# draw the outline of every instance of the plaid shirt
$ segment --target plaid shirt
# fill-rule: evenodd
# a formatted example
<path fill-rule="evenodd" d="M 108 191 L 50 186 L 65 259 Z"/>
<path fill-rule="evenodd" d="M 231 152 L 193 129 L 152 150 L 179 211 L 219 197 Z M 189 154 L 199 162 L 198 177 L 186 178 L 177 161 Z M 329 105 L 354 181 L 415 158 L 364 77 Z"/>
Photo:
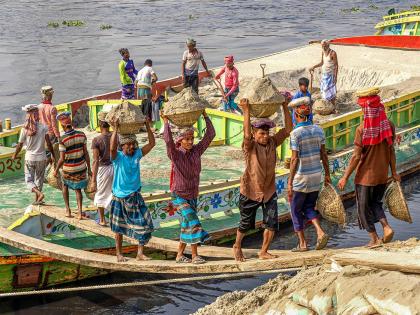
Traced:
<path fill-rule="evenodd" d="M 198 195 L 201 166 L 201 156 L 208 147 L 215 136 L 215 130 L 211 121 L 207 116 L 205 119 L 207 129 L 205 135 L 199 143 L 193 146 L 191 150 L 187 151 L 181 147 L 177 147 L 173 139 L 169 123 L 165 124 L 164 129 L 164 141 L 166 142 L 167 154 L 172 163 L 173 171 L 174 175 L 172 184 L 170 188 L 171 192 L 175 193 L 181 197 L 188 200 L 195 199 Z"/>

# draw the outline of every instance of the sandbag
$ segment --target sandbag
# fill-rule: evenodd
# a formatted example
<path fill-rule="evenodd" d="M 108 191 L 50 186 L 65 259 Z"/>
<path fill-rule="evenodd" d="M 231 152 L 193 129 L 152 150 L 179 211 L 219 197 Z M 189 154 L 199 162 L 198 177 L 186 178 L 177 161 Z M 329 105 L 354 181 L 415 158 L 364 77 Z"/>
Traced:
<path fill-rule="evenodd" d="M 54 166 L 50 166 L 46 179 L 47 179 L 47 183 L 54 188 L 61 190 L 62 188 L 62 181 L 60 172 L 58 172 L 58 177 L 55 177 L 54 174 Z"/>
<path fill-rule="evenodd" d="M 323 99 L 319 99 L 315 101 L 312 108 L 313 112 L 313 113 L 321 115 L 328 115 L 332 114 L 335 110 L 335 106 L 329 101 Z"/>
<path fill-rule="evenodd" d="M 119 123 L 117 132 L 121 134 L 134 134 L 139 133 L 140 129 L 144 124 L 145 118 L 140 107 L 131 104 L 125 100 L 121 103 L 111 109 L 106 116 L 106 122 L 111 123 L 118 121 Z"/>

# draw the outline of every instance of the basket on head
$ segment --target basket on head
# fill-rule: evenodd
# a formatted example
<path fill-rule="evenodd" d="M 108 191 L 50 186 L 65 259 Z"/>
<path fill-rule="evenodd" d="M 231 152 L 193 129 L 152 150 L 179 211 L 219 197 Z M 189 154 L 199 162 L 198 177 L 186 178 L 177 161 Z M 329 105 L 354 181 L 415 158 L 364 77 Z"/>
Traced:
<path fill-rule="evenodd" d="M 412 223 L 412 219 L 409 211 L 408 206 L 402 191 L 400 183 L 396 181 L 392 181 L 388 186 L 385 192 L 384 197 L 385 204 L 387 207 L 391 215 L 396 219 L 410 223 Z"/>
<path fill-rule="evenodd" d="M 51 165 L 46 178 L 49 185 L 56 189 L 61 190 L 62 188 L 62 182 L 61 175 L 62 174 L 58 173 L 58 177 L 55 177 L 54 174 L 54 167 L 52 166 Z"/>
<path fill-rule="evenodd" d="M 194 125 L 198 120 L 200 116 L 203 112 L 203 110 L 199 110 L 195 111 L 176 114 L 169 115 L 167 116 L 170 121 L 175 125 L 179 127 L 190 127 Z"/>
<path fill-rule="evenodd" d="M 260 118 L 265 118 L 269 117 L 278 111 L 280 104 L 281 103 L 272 103 L 270 104 L 251 104 L 249 105 L 250 111 L 250 116 Z"/>
<path fill-rule="evenodd" d="M 89 176 L 88 184 L 86 188 L 84 190 L 86 197 L 91 200 L 94 200 L 95 195 L 96 191 L 96 189 L 94 187 L 94 183 L 91 176 L 90 178 Z"/>
<path fill-rule="evenodd" d="M 340 225 L 345 225 L 346 221 L 346 214 L 345 209 L 340 196 L 331 184 L 325 184 L 320 193 L 316 204 L 316 208 L 321 214 L 323 218 L 331 222 L 336 223 Z"/>
<path fill-rule="evenodd" d="M 113 122 L 118 121 L 119 123 L 118 127 L 117 132 L 121 134 L 135 134 L 139 133 L 140 129 L 144 125 L 145 117 L 139 107 L 131 104 L 127 101 L 125 99 L 122 103 L 115 106 L 108 112 L 105 119 L 107 122 L 112 124 Z"/>
<path fill-rule="evenodd" d="M 362 89 L 356 91 L 356 96 L 358 97 L 362 97 L 373 96 L 379 94 L 380 90 L 378 87 L 372 87 L 368 88 Z"/>

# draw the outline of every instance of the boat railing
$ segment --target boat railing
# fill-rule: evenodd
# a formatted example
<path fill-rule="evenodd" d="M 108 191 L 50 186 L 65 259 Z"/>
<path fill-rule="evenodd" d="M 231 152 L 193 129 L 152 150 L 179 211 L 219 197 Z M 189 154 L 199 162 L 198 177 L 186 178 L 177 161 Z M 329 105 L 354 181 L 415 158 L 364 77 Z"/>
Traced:
<path fill-rule="evenodd" d="M 420 16 L 420 10 L 415 10 L 417 11 L 409 11 L 397 13 L 390 15 L 384 16 L 383 19 L 384 21 L 388 21 L 401 18 L 413 16 Z"/>

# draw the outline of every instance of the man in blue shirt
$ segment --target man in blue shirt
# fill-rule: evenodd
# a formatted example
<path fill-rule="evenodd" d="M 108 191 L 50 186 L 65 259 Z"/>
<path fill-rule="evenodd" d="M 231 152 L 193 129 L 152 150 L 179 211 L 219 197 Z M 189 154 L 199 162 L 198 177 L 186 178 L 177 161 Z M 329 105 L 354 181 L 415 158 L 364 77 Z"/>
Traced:
<path fill-rule="evenodd" d="M 119 135 L 119 142 L 117 139 L 118 122 L 112 122 L 114 132 L 111 137 L 110 146 L 110 154 L 114 169 L 114 176 L 112 190 L 113 197 L 110 206 L 110 225 L 111 229 L 115 234 L 117 261 L 122 262 L 126 260 L 122 254 L 122 246 L 123 234 L 131 238 L 137 239 L 139 243 L 137 257 L 138 260 L 150 260 L 144 253 L 144 247 L 150 239 L 154 228 L 150 213 L 140 193 L 141 188 L 140 169 L 140 159 L 150 152 L 155 145 L 155 139 L 149 123 L 147 120 L 146 125 L 148 136 L 148 143 L 140 149 L 137 142 L 135 135 Z M 118 141 L 121 146 L 121 150 L 118 150 Z"/>
<path fill-rule="evenodd" d="M 305 78 L 307 77 L 303 77 L 298 80 L 299 90 L 296 92 L 292 98 L 292 101 L 303 97 L 309 97 L 311 100 L 311 94 L 308 89 L 309 83 L 309 79 Z M 296 121 L 295 115 L 293 111 L 292 116 L 293 127 L 294 126 L 295 126 L 297 122 Z M 309 116 L 308 115 L 308 120 L 312 122 L 313 120 L 313 118 L 312 109 L 311 112 Z"/>

